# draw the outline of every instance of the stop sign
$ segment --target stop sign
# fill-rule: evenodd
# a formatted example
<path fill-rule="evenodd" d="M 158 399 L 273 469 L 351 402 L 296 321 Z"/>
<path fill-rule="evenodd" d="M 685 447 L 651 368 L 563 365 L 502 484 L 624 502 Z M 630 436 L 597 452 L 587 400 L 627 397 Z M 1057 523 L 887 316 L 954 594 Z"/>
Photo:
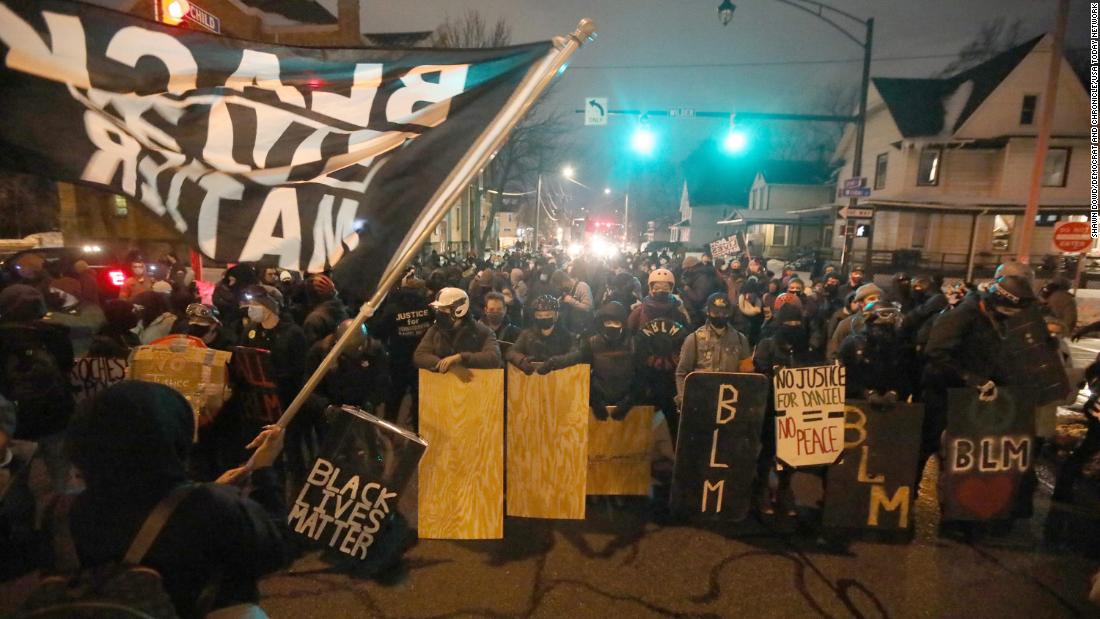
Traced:
<path fill-rule="evenodd" d="M 1064 252 L 1076 253 L 1084 251 L 1092 245 L 1093 239 L 1091 235 L 1090 227 L 1087 222 L 1062 222 L 1055 227 L 1053 235 L 1053 243 L 1056 248 Z"/>

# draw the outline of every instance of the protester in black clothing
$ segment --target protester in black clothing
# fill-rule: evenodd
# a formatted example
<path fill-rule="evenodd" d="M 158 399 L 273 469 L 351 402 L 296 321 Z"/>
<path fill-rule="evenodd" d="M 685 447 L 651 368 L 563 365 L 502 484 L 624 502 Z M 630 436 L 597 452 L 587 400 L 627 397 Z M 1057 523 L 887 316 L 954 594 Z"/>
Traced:
<path fill-rule="evenodd" d="M 390 359 L 382 343 L 369 335 L 365 325 L 361 325 L 354 330 L 351 340 L 346 344 L 338 358 L 325 375 L 314 394 L 317 398 L 312 404 L 320 411 L 331 405 L 352 405 L 374 413 L 377 407 L 385 403 L 390 391 Z M 331 351 L 335 344 L 354 323 L 349 319 L 340 323 L 335 331 L 313 345 L 309 350 L 306 362 L 306 374 L 311 375 Z M 383 414 L 375 413 L 395 422 L 397 410 L 390 411 L 387 407 Z M 323 432 L 323 428 L 318 428 L 319 434 Z"/>
<path fill-rule="evenodd" d="M 66 450 L 87 488 L 73 500 L 67 520 L 81 568 L 88 569 L 120 562 L 138 529 L 154 506 L 178 487 L 189 483 L 186 460 L 192 443 L 194 416 L 188 403 L 179 393 L 165 386 L 138 381 L 122 381 L 99 394 L 86 409 L 75 416 L 66 437 Z M 278 485 L 270 467 L 281 448 L 281 432 L 276 428 L 265 430 L 251 445 L 257 448 L 252 468 L 228 471 L 218 483 L 196 484 L 174 512 L 141 564 L 157 570 L 180 618 L 200 617 L 209 610 L 259 602 L 258 578 L 287 565 L 290 555 L 285 538 L 285 514 Z M 196 607 L 201 594 L 209 584 L 215 592 L 212 605 L 206 609 Z M 229 483 L 245 485 L 250 489 L 246 498 Z"/>
<path fill-rule="evenodd" d="M 503 294 L 498 292 L 490 292 L 485 295 L 484 304 L 484 311 L 480 321 L 492 330 L 500 348 L 502 355 L 506 355 L 509 348 L 517 341 L 521 331 L 520 327 L 512 323 L 506 310 L 506 300 Z"/>
<path fill-rule="evenodd" d="M 838 361 L 847 368 L 846 393 L 848 399 L 867 399 L 871 396 L 878 398 L 893 391 L 895 400 L 905 401 L 914 391 L 910 366 L 915 363 L 911 349 L 900 333 L 901 321 L 901 308 L 895 303 L 878 301 L 871 304 L 861 330 L 846 337 L 839 348 Z"/>
<path fill-rule="evenodd" d="M 507 361 L 529 375 L 537 371 L 541 374 L 568 367 L 582 362 L 584 357 L 579 348 L 575 336 L 558 323 L 560 303 L 553 296 L 545 295 L 535 300 L 532 305 L 534 325 L 523 331 L 517 341 L 510 349 L 506 357 Z"/>
<path fill-rule="evenodd" d="M 437 299 L 430 304 L 435 311 L 435 322 L 424 335 L 414 353 L 414 364 L 419 368 L 441 373 L 451 371 L 459 367 L 470 369 L 489 369 L 501 367 L 500 350 L 491 329 L 473 319 L 470 314 L 471 306 L 467 292 L 457 288 L 444 288 Z M 461 379 L 465 375 L 459 371 L 458 375 Z"/>
<path fill-rule="evenodd" d="M 89 348 L 88 355 L 94 357 L 127 358 L 133 348 L 141 345 L 140 340 L 133 330 L 138 324 L 140 320 L 140 315 L 133 303 L 127 300 L 119 299 L 112 299 L 104 302 L 104 311 L 106 322 L 93 339 Z"/>
<path fill-rule="evenodd" d="M 583 349 L 591 365 L 590 404 L 594 415 L 599 419 L 608 419 L 608 406 L 614 407 L 611 417 L 618 420 L 623 419 L 633 406 L 642 389 L 633 340 L 626 329 L 627 311 L 619 302 L 611 301 L 600 307 L 595 316 L 597 334 L 589 337 Z"/>
<path fill-rule="evenodd" d="M 864 270 L 862 266 L 856 265 L 851 268 L 847 281 L 839 287 L 838 292 L 840 296 L 845 297 L 849 294 L 856 291 L 865 283 L 864 278 Z"/>
<path fill-rule="evenodd" d="M 201 339 L 208 347 L 220 350 L 227 350 L 236 345 L 237 335 L 233 330 L 220 321 L 217 310 L 211 306 L 198 303 L 192 303 L 186 307 L 183 318 L 175 322 L 173 326 L 173 333 L 179 333 Z"/>
<path fill-rule="evenodd" d="M 916 304 L 912 294 L 912 280 L 908 273 L 902 272 L 898 272 L 893 277 L 890 288 L 886 295 L 886 300 L 892 302 L 897 303 L 901 308 L 904 313 L 912 310 Z"/>
<path fill-rule="evenodd" d="M 379 316 L 374 324 L 373 334 L 382 341 L 389 354 L 391 371 L 391 390 L 386 402 L 386 413 L 395 419 L 400 407 L 407 391 L 411 396 L 414 416 L 418 406 L 418 370 L 412 359 L 417 346 L 432 324 L 432 317 L 425 282 L 410 274 L 403 279 L 399 288 L 388 297 Z"/>
<path fill-rule="evenodd" d="M 226 324 L 236 325 L 244 315 L 240 310 L 240 294 L 244 289 L 257 283 L 259 278 L 254 265 L 250 263 L 240 263 L 226 270 L 221 281 L 215 288 L 212 300 L 214 306 L 218 309 L 221 320 Z"/>
<path fill-rule="evenodd" d="M 306 338 L 307 345 L 311 345 L 317 341 L 333 333 L 339 323 L 350 318 L 341 299 L 339 299 L 335 285 L 327 275 L 321 274 L 313 274 L 306 282 L 306 295 L 308 306 L 301 324 Z"/>

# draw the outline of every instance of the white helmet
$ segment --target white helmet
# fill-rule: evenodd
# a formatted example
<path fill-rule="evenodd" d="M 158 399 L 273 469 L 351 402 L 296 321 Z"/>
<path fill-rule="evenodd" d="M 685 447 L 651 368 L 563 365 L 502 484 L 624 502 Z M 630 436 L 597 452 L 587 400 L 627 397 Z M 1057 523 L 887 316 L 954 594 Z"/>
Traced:
<path fill-rule="evenodd" d="M 466 316 L 470 307 L 470 303 L 469 298 L 466 292 L 458 288 L 452 287 L 447 287 L 440 290 L 436 300 L 429 305 L 434 309 L 445 308 L 450 308 L 454 318 L 462 318 Z"/>
<path fill-rule="evenodd" d="M 653 283 L 666 282 L 671 286 L 675 288 L 675 276 L 669 269 L 659 268 L 650 272 L 647 282 L 647 287 L 652 287 Z"/>

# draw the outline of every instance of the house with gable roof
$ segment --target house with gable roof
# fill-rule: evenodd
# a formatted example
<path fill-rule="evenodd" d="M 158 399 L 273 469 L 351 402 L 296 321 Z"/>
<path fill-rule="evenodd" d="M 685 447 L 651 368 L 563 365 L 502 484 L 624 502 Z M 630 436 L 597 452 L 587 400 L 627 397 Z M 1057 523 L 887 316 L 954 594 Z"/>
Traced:
<path fill-rule="evenodd" d="M 978 267 L 994 265 L 1015 253 L 1031 180 L 1042 103 L 1053 39 L 1047 34 L 1006 51 L 974 67 L 942 79 L 873 78 L 869 94 L 862 175 L 866 177 L 871 196 L 859 199 L 859 207 L 874 209 L 868 238 L 855 238 L 853 251 L 860 262 L 867 255 L 875 265 L 889 262 L 891 251 L 914 250 L 921 253 L 921 267 L 965 269 L 972 255 Z M 1057 221 L 1086 220 L 1089 208 L 1088 96 L 1079 77 L 1063 57 L 1049 147 L 1042 180 L 1037 225 L 1031 251 L 1038 256 L 1051 252 L 1052 227 Z M 836 151 L 840 181 L 851 177 L 855 127 L 849 125 Z M 832 238 L 836 252 L 843 245 L 843 220 L 839 220 Z M 834 204 L 847 205 L 849 199 L 837 197 Z"/>

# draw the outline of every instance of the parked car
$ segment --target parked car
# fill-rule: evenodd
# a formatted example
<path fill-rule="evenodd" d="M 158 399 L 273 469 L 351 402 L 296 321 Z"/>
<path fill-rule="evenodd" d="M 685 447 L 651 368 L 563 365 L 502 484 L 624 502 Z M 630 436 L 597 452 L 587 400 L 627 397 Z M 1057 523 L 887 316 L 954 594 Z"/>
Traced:
<path fill-rule="evenodd" d="M 91 244 L 78 247 L 41 247 L 21 250 L 0 255 L 0 288 L 20 280 L 16 267 L 26 255 L 36 254 L 42 258 L 46 269 L 53 278 L 72 274 L 73 265 L 79 260 L 84 260 L 95 274 L 101 299 L 116 298 L 123 283 L 129 275 L 129 266 L 98 245 Z"/>

